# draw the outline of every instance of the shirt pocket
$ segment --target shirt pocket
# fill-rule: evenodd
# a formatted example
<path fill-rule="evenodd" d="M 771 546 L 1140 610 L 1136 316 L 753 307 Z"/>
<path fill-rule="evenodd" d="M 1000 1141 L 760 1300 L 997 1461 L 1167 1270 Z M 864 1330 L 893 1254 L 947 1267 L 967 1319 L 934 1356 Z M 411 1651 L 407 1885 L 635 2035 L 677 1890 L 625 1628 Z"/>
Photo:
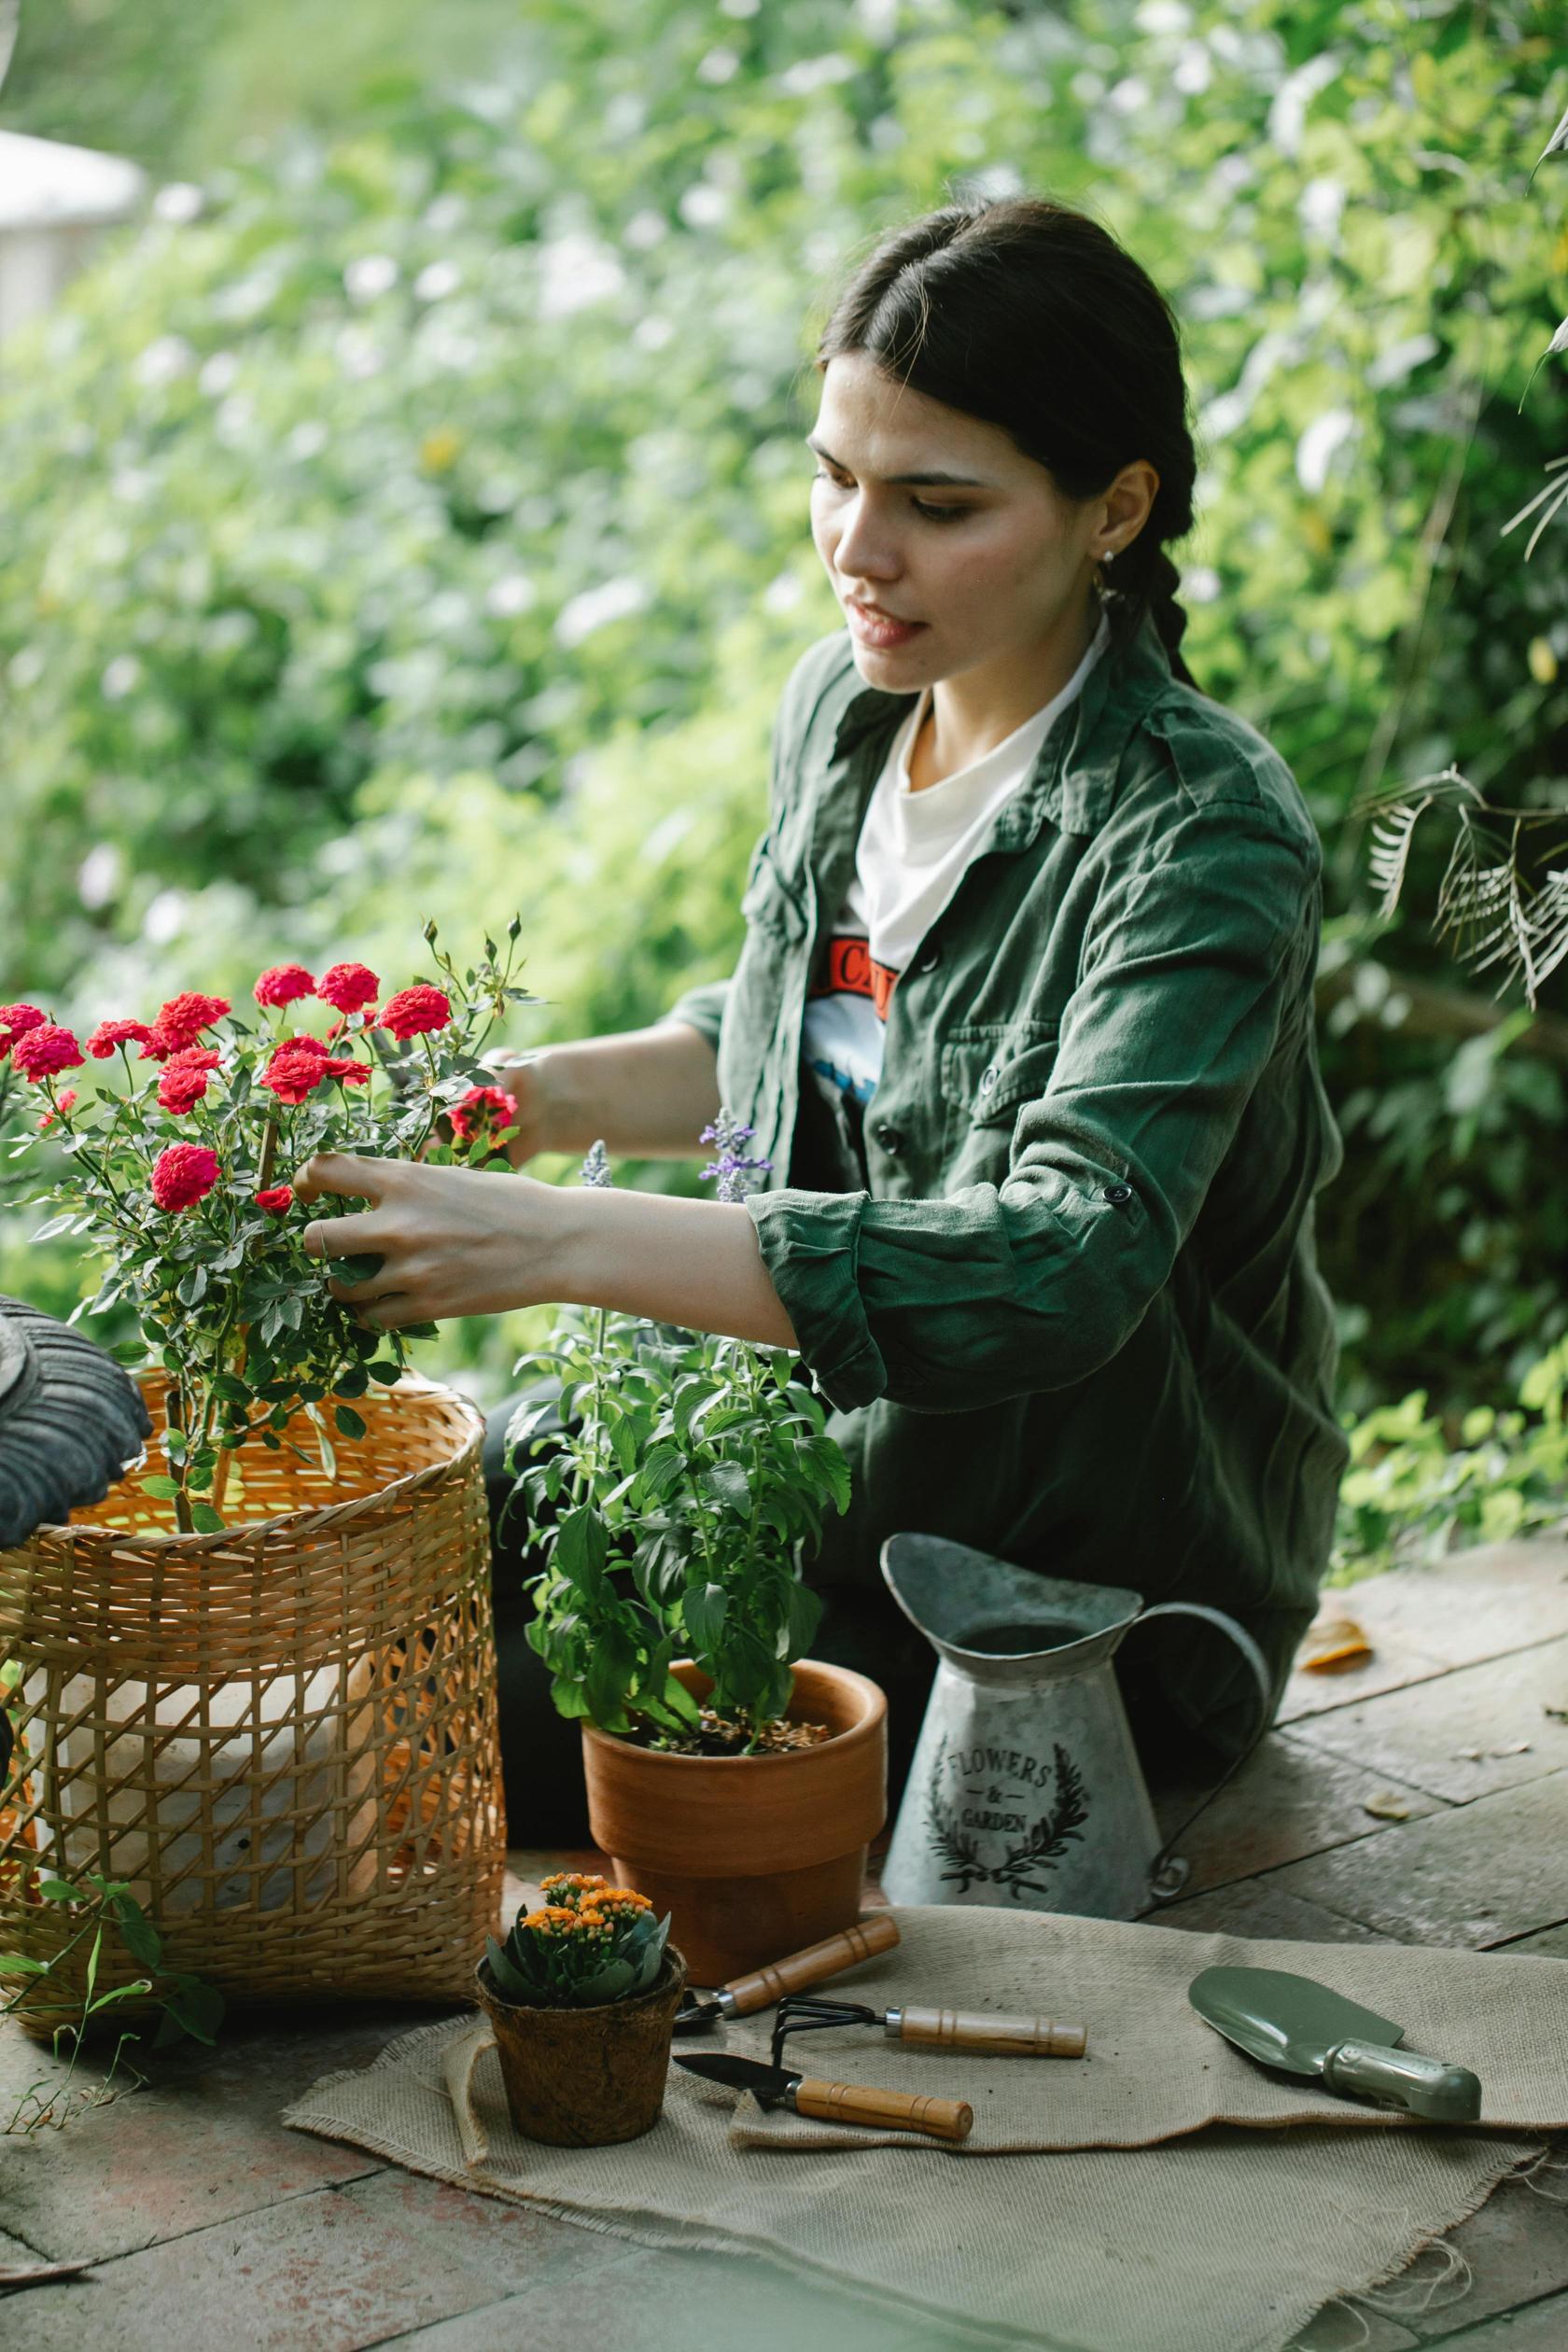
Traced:
<path fill-rule="evenodd" d="M 949 1167 L 948 1189 L 977 1182 L 999 1182 L 1008 1169 L 1013 1134 L 1022 1106 L 1044 1094 L 1055 1067 L 1059 1043 L 1058 1021 L 1015 1020 L 1008 1023 L 960 1024 L 952 1029 L 942 1049 L 941 1085 L 945 1107 L 945 1155 Z"/>

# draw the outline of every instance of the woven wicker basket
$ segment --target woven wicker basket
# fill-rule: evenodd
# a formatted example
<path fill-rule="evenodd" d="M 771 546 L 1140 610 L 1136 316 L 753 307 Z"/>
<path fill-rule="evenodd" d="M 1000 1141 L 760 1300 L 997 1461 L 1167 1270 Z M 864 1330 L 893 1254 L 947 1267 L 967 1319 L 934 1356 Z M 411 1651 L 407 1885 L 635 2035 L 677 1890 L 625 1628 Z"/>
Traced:
<path fill-rule="evenodd" d="M 500 1913 L 504 1855 L 481 1416 L 461 1396 L 409 1377 L 359 1401 L 367 1436 L 340 1446 L 336 1481 L 292 1451 L 245 1448 L 228 1489 L 224 1534 L 175 1534 L 171 1505 L 144 1496 L 135 1473 L 101 1504 L 0 1555 L 0 1663 L 8 1663 L 17 1750 L 0 1803 L 0 1949 L 47 1961 L 63 1948 L 81 1914 L 37 1895 L 38 1879 L 93 1870 L 128 1882 L 163 1937 L 167 1965 L 207 1977 L 233 2002 L 385 1997 L 469 2001 L 476 1958 Z M 29 1990 L 17 2019 L 39 2037 L 80 2012 L 88 1944 Z M 141 1973 L 115 1934 L 105 1936 L 97 1971 L 101 1990 Z M 143 1389 L 158 1425 L 162 1387 L 149 1378 Z M 148 2005 L 130 1997 L 108 2013 L 128 2020 Z"/>

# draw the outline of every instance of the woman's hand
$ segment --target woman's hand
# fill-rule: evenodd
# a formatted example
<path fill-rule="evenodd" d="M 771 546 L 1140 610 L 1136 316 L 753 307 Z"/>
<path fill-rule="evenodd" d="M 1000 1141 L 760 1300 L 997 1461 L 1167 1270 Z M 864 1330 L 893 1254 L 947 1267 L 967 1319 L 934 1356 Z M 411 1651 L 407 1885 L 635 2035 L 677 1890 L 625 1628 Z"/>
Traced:
<path fill-rule="evenodd" d="M 549 1302 L 560 1297 L 556 1254 L 564 1197 L 558 1188 L 521 1176 L 380 1158 L 321 1153 L 294 1178 L 297 1197 L 304 1202 L 329 1196 L 367 1201 L 367 1211 L 311 1223 L 302 1238 L 307 1253 L 330 1260 L 372 1253 L 382 1260 L 378 1271 L 362 1281 L 329 1281 L 331 1295 L 353 1307 L 366 1324 L 384 1329 Z"/>

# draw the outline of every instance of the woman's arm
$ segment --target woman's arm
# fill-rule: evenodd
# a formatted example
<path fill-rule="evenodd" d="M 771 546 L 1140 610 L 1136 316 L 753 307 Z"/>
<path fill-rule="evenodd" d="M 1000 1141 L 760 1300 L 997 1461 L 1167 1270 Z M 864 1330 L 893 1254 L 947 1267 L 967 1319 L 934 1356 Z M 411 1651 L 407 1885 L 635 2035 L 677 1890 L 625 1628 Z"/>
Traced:
<path fill-rule="evenodd" d="M 519 1132 L 510 1150 L 513 1166 L 520 1168 L 540 1152 L 584 1154 L 601 1138 L 611 1154 L 623 1157 L 690 1157 L 701 1154 L 700 1131 L 717 1118 L 720 1107 L 715 1051 L 706 1035 L 680 1019 L 671 1019 L 640 1030 L 548 1047 L 529 1056 L 505 1051 L 486 1057 L 501 1085 L 517 1099 Z"/>
<path fill-rule="evenodd" d="M 334 1295 L 359 1309 L 363 1321 L 384 1328 L 548 1303 L 609 1307 L 663 1322 L 782 1347 L 796 1346 L 794 1330 L 763 1264 L 756 1229 L 744 1206 L 595 1188 L 549 1185 L 528 1178 L 411 1162 L 320 1154 L 294 1180 L 301 1201 L 328 1195 L 369 1201 L 368 1211 L 312 1223 L 303 1238 L 310 1254 L 338 1258 L 371 1252 L 383 1261 L 377 1273 L 359 1284 L 330 1283 Z"/>

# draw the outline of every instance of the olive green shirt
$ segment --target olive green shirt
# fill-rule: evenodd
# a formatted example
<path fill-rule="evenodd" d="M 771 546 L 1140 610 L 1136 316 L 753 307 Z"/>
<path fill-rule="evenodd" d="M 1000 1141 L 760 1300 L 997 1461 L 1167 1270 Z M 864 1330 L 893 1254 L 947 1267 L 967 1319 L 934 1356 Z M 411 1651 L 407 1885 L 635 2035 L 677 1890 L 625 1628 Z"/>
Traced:
<path fill-rule="evenodd" d="M 1342 1156 L 1317 1066 L 1312 1001 L 1322 913 L 1320 844 L 1292 773 L 1253 726 L 1176 679 L 1151 617 L 1116 638 L 1047 735 L 1029 780 L 1004 805 L 889 998 L 882 1078 L 865 1112 L 863 1143 L 801 1074 L 801 1019 L 852 869 L 868 797 L 911 698 L 863 686 L 843 633 L 813 646 L 788 681 L 775 733 L 769 825 L 754 853 L 743 905 L 748 933 L 732 978 L 688 992 L 671 1011 L 715 1044 L 723 1104 L 750 1124 L 773 1173 L 750 1203 L 764 1260 L 856 1474 L 849 1518 L 830 1525 L 816 1573 L 830 1588 L 875 1585 L 881 1540 L 902 1528 L 948 1535 L 1043 1571 L 1227 1608 L 1261 1643 L 1279 1684 L 1315 1605 L 1347 1449 L 1333 1409 L 1336 1333 L 1313 1244 L 1313 1195 Z M 1162 1626 L 1159 1676 L 1182 1719 L 1232 1748 L 1244 1738 L 1248 1678 L 1223 1635 Z"/>

